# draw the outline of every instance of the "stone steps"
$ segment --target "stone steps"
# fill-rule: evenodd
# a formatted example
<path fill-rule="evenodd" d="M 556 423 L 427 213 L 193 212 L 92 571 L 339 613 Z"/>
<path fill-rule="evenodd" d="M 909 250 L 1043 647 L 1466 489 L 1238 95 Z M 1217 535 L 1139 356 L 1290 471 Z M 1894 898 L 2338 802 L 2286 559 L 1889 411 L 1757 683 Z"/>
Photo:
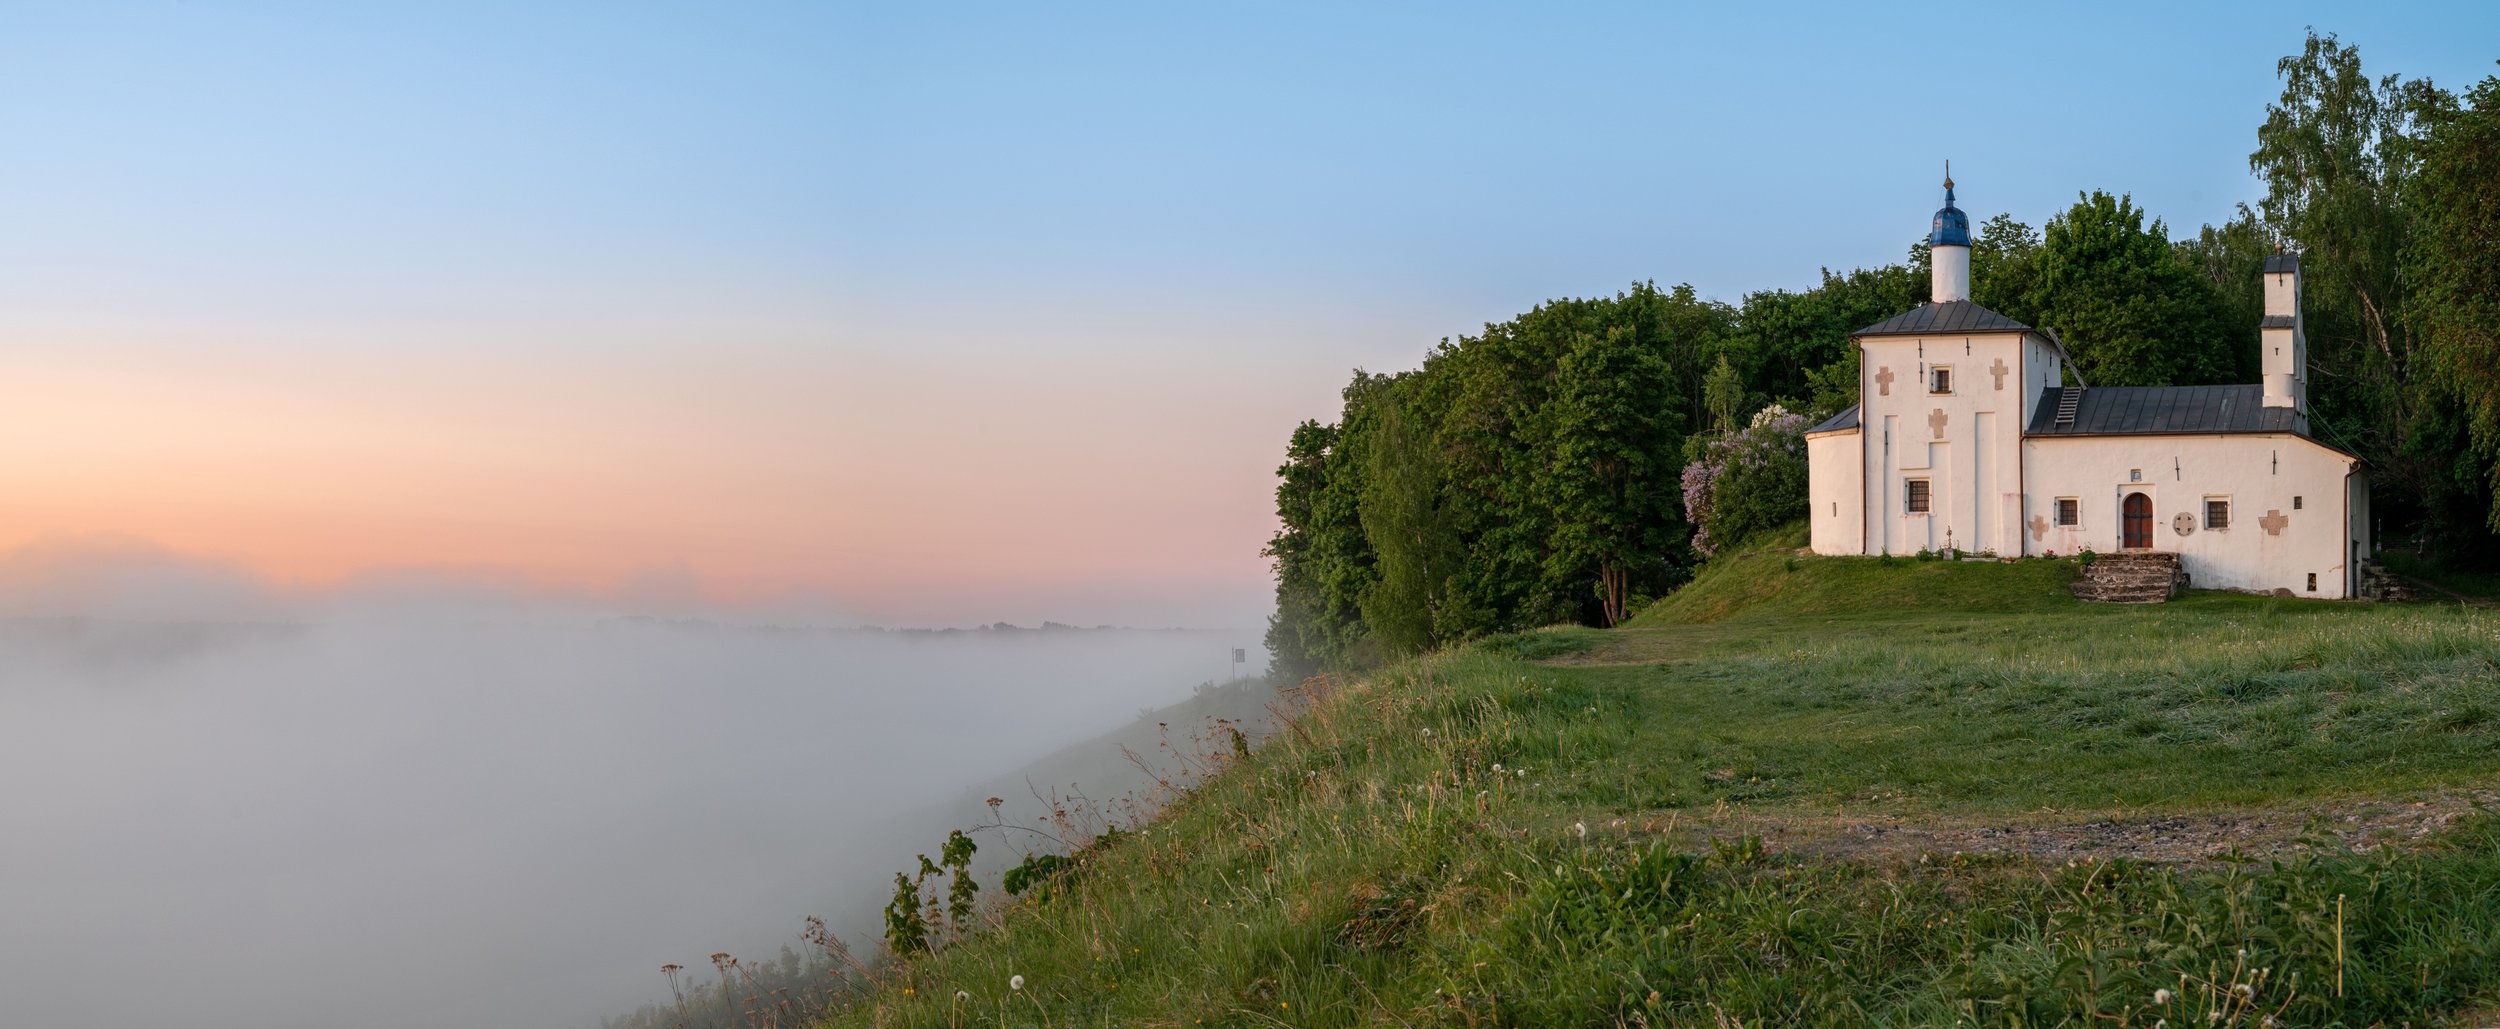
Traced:
<path fill-rule="evenodd" d="M 2358 598 L 2387 602 L 2408 602 L 2420 599 L 2411 584 L 2379 564 L 2366 561 L 2360 567 L 2360 581 L 2357 594 Z"/>
<path fill-rule="evenodd" d="M 2085 601 L 2109 603 L 2161 603 L 2173 597 L 2187 586 L 2188 578 L 2174 553 L 2131 552 L 2099 556 L 2072 587 L 2073 595 Z"/>

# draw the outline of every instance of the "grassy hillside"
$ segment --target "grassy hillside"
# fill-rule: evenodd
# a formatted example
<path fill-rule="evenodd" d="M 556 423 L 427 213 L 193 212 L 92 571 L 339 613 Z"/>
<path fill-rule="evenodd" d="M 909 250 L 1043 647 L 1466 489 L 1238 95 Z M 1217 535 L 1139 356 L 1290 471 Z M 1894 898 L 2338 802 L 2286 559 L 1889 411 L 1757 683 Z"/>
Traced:
<path fill-rule="evenodd" d="M 2087 607 L 2063 595 L 2074 566 L 1820 559 L 1778 553 L 1725 560 L 1625 629 L 1534 632 L 1419 661 L 1318 697 L 1289 730 L 1174 803 L 1152 824 L 1087 851 L 1049 899 L 1020 899 L 960 943 L 906 965 L 837 1025 L 1827 1025 L 1900 1024 L 2317 1025 L 2426 1024 L 2490 1013 L 2500 985 L 2500 825 L 2479 813 L 2500 762 L 2500 614 L 2451 606 L 2380 607 L 2203 594 L 2163 607 Z"/>
<path fill-rule="evenodd" d="M 1922 617 L 1948 612 L 2065 612 L 2089 608 L 2064 589 L 2081 574 L 2081 565 L 2073 559 L 2021 561 L 2009 564 L 1986 561 L 1921 560 L 1914 557 L 1876 558 L 1814 558 L 1783 550 L 1731 555 L 1704 566 L 1693 582 L 1646 609 L 1626 624 L 1631 628 L 1714 622 L 1734 617 L 1753 619 L 1785 616 L 1846 614 L 1855 617 L 1890 613 Z"/>

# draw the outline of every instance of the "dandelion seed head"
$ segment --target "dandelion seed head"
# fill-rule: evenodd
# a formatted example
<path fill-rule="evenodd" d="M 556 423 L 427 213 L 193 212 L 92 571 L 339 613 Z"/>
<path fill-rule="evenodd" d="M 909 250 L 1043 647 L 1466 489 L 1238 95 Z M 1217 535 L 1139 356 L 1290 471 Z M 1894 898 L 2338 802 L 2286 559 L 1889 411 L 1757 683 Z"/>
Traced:
<path fill-rule="evenodd" d="M 1024 977 L 1019 974 L 1011 976 L 1008 984 L 1011 990 L 1020 991 L 1024 986 L 1025 981 Z"/>
<path fill-rule="evenodd" d="M 2160 988 L 2153 992 L 2152 1003 L 2157 1006 L 2168 1005 L 2173 998 L 2172 992 L 2166 988 Z"/>

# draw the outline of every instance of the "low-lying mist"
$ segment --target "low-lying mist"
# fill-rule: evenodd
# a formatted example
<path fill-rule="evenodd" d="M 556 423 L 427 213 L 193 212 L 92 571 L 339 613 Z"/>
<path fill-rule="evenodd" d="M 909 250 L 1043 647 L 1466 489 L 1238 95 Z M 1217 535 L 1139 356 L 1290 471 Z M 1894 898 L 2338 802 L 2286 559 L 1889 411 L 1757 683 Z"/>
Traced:
<path fill-rule="evenodd" d="M 132 604 L 131 583 L 48 612 L 0 567 L 0 840 L 0 1009 L 12 1025 L 369 1026 L 579 1026 L 667 995 L 661 964 L 703 965 L 716 950 L 768 958 L 815 913 L 861 939 L 893 876 L 960 822 L 966 794 L 1229 674 L 1229 652 L 1253 633 L 1110 630 L 925 633 L 762 627 L 497 603 L 327 608 L 298 596 L 282 604 Z M 1143 775 L 1105 752 L 1084 788 L 1101 798 L 1137 787 Z M 207 596 L 246 596 L 220 580 Z"/>

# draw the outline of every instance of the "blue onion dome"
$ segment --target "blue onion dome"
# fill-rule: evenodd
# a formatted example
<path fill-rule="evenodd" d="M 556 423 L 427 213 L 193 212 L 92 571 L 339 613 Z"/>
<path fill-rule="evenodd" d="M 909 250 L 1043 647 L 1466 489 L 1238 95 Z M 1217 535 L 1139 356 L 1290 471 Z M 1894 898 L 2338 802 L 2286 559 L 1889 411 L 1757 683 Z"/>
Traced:
<path fill-rule="evenodd" d="M 1971 246 L 1969 221 L 1965 213 L 1956 207 L 1952 180 L 1948 177 L 1943 184 L 1946 190 L 1946 205 L 1934 214 L 1929 246 Z"/>

